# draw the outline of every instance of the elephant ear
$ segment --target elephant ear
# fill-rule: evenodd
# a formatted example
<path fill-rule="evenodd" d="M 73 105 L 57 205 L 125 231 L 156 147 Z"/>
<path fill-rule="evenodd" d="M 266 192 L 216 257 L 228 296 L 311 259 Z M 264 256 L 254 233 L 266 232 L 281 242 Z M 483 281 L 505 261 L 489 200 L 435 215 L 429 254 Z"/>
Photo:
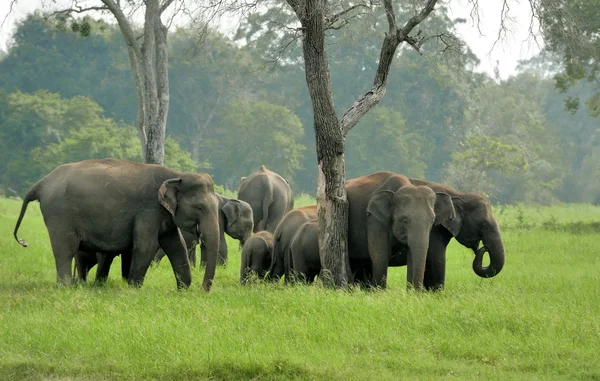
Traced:
<path fill-rule="evenodd" d="M 390 224 L 392 216 L 392 207 L 391 202 L 394 192 L 387 190 L 381 190 L 374 193 L 371 197 L 367 206 L 366 212 L 374 217 L 381 223 L 385 225 Z"/>
<path fill-rule="evenodd" d="M 161 204 L 174 216 L 177 208 L 178 195 L 182 181 L 182 178 L 173 178 L 165 181 L 160 187 L 158 193 L 158 198 Z"/>
<path fill-rule="evenodd" d="M 436 192 L 436 199 L 434 208 L 435 218 L 434 225 L 439 225 L 445 223 L 450 223 L 456 216 L 456 214 L 451 197 L 447 193 L 441 192 Z"/>
<path fill-rule="evenodd" d="M 240 217 L 241 213 L 241 203 L 237 200 L 228 200 L 222 208 L 222 210 L 225 215 L 227 222 L 227 226 L 229 227 Z"/>
<path fill-rule="evenodd" d="M 455 213 L 455 216 L 452 220 L 448 219 L 441 222 L 442 226 L 444 226 L 454 237 L 458 236 L 463 224 L 462 219 L 463 206 L 464 202 L 460 197 L 450 197 L 453 204 Z"/>

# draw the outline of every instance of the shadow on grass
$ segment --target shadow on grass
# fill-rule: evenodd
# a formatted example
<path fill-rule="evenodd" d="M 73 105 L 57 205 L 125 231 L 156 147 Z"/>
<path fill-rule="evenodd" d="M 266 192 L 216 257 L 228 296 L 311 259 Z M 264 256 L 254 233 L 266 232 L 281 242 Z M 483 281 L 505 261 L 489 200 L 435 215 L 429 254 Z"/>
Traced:
<path fill-rule="evenodd" d="M 274 363 L 264 364 L 238 364 L 222 362 L 213 362 L 209 364 L 202 364 L 198 369 L 181 369 L 173 368 L 160 372 L 154 371 L 146 372 L 142 369 L 105 369 L 101 366 L 93 369 L 89 369 L 90 373 L 82 369 L 58 369 L 49 365 L 36 364 L 29 362 L 23 362 L 7 364 L 0 364 L 0 379 L 19 381 L 87 381 L 122 380 L 171 380 L 175 381 L 192 380 L 280 380 L 335 379 L 339 378 L 332 374 L 327 375 L 312 371 L 299 365 L 280 360 Z"/>

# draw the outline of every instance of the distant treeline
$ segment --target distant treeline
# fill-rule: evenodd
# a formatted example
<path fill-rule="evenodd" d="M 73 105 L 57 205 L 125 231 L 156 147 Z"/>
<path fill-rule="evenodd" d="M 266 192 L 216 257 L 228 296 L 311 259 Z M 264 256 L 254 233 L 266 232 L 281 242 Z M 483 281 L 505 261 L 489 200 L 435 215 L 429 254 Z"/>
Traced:
<path fill-rule="evenodd" d="M 401 50 L 392 67 L 384 101 L 375 108 L 347 135 L 347 179 L 379 170 L 388 170 L 416 177 L 449 183 L 460 190 L 485 192 L 494 202 L 592 202 L 598 195 L 600 159 L 598 121 L 583 108 L 572 114 L 564 110 L 565 95 L 555 91 L 549 60 L 539 57 L 521 66 L 519 74 L 503 82 L 472 70 L 478 58 L 465 49 L 440 56 L 432 47 L 421 56 L 409 49 Z M 170 105 L 167 129 L 166 165 L 175 169 L 211 172 L 217 183 L 236 190 L 239 180 L 263 164 L 287 178 L 297 192 L 314 194 L 317 174 L 311 103 L 307 93 L 300 47 L 291 48 L 277 66 L 267 63 L 277 52 L 273 34 L 253 35 L 257 29 L 245 26 L 235 38 L 246 44 L 236 44 L 212 29 L 199 41 L 193 29 L 173 29 L 170 34 Z M 47 20 L 38 14 L 29 17 L 19 25 L 7 53 L 0 58 L 0 184 L 23 194 L 31 184 L 61 163 L 109 156 L 141 161 L 141 150 L 135 129 L 136 101 L 124 40 L 115 26 L 89 18 L 90 32 L 86 37 L 59 22 Z M 348 29 L 333 34 L 328 47 L 332 70 L 335 105 L 340 112 L 370 87 L 382 36 L 359 22 Z M 442 13 L 429 21 L 439 30 L 451 31 L 455 23 Z M 579 95 L 593 93 L 592 85 L 582 84 L 571 91 Z"/>

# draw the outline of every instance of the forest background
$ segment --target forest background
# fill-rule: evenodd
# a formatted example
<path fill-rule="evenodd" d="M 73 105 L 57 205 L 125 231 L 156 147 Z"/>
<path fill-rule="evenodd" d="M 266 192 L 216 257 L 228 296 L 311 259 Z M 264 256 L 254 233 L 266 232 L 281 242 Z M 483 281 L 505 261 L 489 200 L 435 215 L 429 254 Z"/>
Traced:
<path fill-rule="evenodd" d="M 575 107 L 574 99 L 594 99 L 595 85 L 583 80 L 561 92 L 553 76 L 563 69 L 556 58 L 546 51 L 520 65 L 516 74 L 506 79 L 474 71 L 480 59 L 464 46 L 455 45 L 441 54 L 437 45 L 422 48 L 423 57 L 409 47 L 401 49 L 389 79 L 386 98 L 347 135 L 347 179 L 386 169 L 414 177 L 447 183 L 461 190 L 485 193 L 494 203 L 600 202 L 599 181 L 600 146 L 597 110 L 593 102 Z M 290 45 L 282 52 L 268 14 L 245 19 L 232 39 L 211 28 L 180 27 L 169 34 L 170 111 L 168 117 L 165 165 L 174 169 L 210 172 L 222 186 L 235 191 L 240 178 L 256 170 L 262 164 L 286 177 L 296 192 L 314 194 L 317 175 L 312 110 L 306 87 L 300 43 Z M 137 105 L 126 48 L 116 26 L 89 17 L 70 24 L 35 13 L 20 22 L 7 51 L 0 53 L 0 183 L 6 195 L 23 195 L 32 184 L 60 164 L 90 158 L 113 157 L 143 161 L 135 126 Z M 373 78 L 381 38 L 375 26 L 357 22 L 340 31 L 333 31 L 327 45 L 332 71 L 335 104 L 339 111 L 346 109 Z M 465 19 L 451 19 L 444 8 L 427 20 L 427 28 L 441 33 L 453 31 Z"/>

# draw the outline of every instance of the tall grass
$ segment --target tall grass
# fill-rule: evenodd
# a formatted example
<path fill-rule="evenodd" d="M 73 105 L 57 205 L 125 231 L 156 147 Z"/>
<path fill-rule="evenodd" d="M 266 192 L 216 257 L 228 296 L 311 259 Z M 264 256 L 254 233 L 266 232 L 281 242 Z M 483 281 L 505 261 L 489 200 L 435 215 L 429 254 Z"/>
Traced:
<path fill-rule="evenodd" d="M 287 286 L 258 283 L 240 287 L 238 244 L 230 241 L 230 265 L 218 268 L 213 290 L 207 294 L 200 289 L 202 269 L 194 269 L 194 283 L 188 291 L 176 292 L 173 272 L 167 260 L 149 270 L 142 289 L 129 289 L 120 278 L 118 258 L 106 286 L 87 284 L 59 288 L 55 282 L 56 272 L 48 238 L 37 204 L 31 204 L 19 234 L 31 244 L 24 250 L 11 236 L 21 203 L 0 199 L 0 286 L 0 380 L 99 380 L 292 379 L 345 380 L 452 379 L 545 380 L 600 379 L 600 345 L 599 234 L 592 230 L 572 231 L 559 228 L 582 220 L 582 227 L 600 221 L 600 208 L 588 206 L 508 207 L 495 211 L 502 226 L 507 255 L 505 270 L 494 279 L 479 279 L 471 270 L 472 253 L 453 241 L 449 246 L 445 292 L 418 295 L 405 291 L 405 268 L 390 268 L 388 290 L 375 292 L 327 290 L 319 286 Z M 309 196 L 295 205 L 310 204 Z"/>

